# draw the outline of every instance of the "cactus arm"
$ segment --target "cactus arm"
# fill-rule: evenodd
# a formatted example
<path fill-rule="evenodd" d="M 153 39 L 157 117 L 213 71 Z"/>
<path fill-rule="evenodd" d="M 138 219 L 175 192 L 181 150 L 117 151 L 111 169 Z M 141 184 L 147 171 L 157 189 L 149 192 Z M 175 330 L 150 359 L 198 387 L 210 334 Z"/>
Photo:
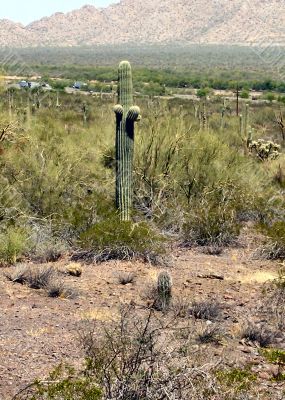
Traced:
<path fill-rule="evenodd" d="M 140 120 L 141 118 L 140 112 L 140 108 L 138 106 L 134 106 L 130 108 L 127 114 L 127 120 L 130 120 L 135 122 Z"/>

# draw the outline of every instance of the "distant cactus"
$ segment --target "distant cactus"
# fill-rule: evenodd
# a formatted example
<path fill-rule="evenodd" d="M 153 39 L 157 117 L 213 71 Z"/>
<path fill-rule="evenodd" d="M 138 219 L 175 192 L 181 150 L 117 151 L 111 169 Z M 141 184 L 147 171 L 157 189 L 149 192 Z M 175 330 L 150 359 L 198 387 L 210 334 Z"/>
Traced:
<path fill-rule="evenodd" d="M 88 110 L 88 106 L 85 101 L 82 106 L 83 120 L 83 124 L 85 125 L 87 124 L 88 116 L 89 108 Z"/>
<path fill-rule="evenodd" d="M 157 301 L 156 308 L 162 311 L 166 311 L 169 308 L 171 300 L 172 294 L 172 282 L 170 274 L 167 272 L 161 272 L 158 277 L 157 284 Z"/>
<path fill-rule="evenodd" d="M 207 115 L 206 104 L 204 101 L 203 105 L 203 109 L 200 113 L 200 129 L 204 129 L 203 130 L 207 129 Z"/>
<path fill-rule="evenodd" d="M 253 139 L 253 131 L 251 127 L 250 125 L 249 127 L 249 106 L 247 103 L 244 108 L 243 112 L 244 113 L 239 116 L 240 124 L 239 123 L 240 134 L 243 140 L 245 148 L 245 154 L 247 154 Z"/>
<path fill-rule="evenodd" d="M 59 101 L 59 94 L 57 90 L 56 104 L 56 108 L 60 108 L 61 106 L 60 102 Z"/>
<path fill-rule="evenodd" d="M 140 111 L 139 107 L 133 106 L 133 91 L 131 65 L 126 61 L 120 62 L 118 73 L 118 92 L 119 104 L 114 107 L 114 111 L 116 115 L 116 205 L 122 221 L 129 221 L 131 216 L 133 189 L 133 185 L 132 181 L 133 177 L 134 132 L 134 123 L 140 119 Z"/>

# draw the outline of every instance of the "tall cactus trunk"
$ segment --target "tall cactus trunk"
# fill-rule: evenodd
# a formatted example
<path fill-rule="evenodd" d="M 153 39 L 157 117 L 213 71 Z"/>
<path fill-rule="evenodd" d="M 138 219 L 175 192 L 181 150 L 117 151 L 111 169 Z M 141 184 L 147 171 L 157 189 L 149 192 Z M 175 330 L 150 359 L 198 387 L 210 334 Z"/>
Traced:
<path fill-rule="evenodd" d="M 116 116 L 116 205 L 122 221 L 129 221 L 131 217 L 132 202 L 133 194 L 133 168 L 134 146 L 134 123 L 140 118 L 140 111 L 138 107 L 132 105 L 133 101 L 132 73 L 130 64 L 126 61 L 122 61 L 119 66 L 119 77 L 118 92 L 119 104 L 114 107 L 114 109 Z"/>

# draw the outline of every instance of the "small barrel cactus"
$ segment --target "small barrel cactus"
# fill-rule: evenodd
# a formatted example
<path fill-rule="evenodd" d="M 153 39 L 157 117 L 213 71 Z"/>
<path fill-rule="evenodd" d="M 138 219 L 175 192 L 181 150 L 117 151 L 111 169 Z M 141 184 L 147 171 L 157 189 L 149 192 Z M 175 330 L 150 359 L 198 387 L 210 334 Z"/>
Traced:
<path fill-rule="evenodd" d="M 158 277 L 157 282 L 157 301 L 156 308 L 162 311 L 164 311 L 168 309 L 170 305 L 172 294 L 172 280 L 170 274 L 167 272 L 161 272 Z"/>
<path fill-rule="evenodd" d="M 118 73 L 118 93 L 119 103 L 113 108 L 116 115 L 116 205 L 122 221 L 129 221 L 131 216 L 132 201 L 133 193 L 133 185 L 132 181 L 133 177 L 134 136 L 134 123 L 140 119 L 140 111 L 139 107 L 133 105 L 133 91 L 131 65 L 126 61 L 120 62 Z"/>

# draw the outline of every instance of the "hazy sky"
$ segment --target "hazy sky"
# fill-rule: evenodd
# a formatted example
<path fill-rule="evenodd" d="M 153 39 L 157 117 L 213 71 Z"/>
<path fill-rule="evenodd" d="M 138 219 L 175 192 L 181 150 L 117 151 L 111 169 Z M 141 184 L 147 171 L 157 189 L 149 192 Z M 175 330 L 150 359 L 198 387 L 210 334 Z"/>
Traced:
<path fill-rule="evenodd" d="M 119 0 L 42 0 L 4 0 L 1 5 L 0 10 L 0 19 L 5 18 L 12 20 L 16 22 L 20 22 L 26 24 L 40 18 L 44 16 L 48 16 L 56 12 L 66 12 L 83 6 L 89 4 L 99 7 L 103 7 L 113 3 L 119 2 Z"/>

